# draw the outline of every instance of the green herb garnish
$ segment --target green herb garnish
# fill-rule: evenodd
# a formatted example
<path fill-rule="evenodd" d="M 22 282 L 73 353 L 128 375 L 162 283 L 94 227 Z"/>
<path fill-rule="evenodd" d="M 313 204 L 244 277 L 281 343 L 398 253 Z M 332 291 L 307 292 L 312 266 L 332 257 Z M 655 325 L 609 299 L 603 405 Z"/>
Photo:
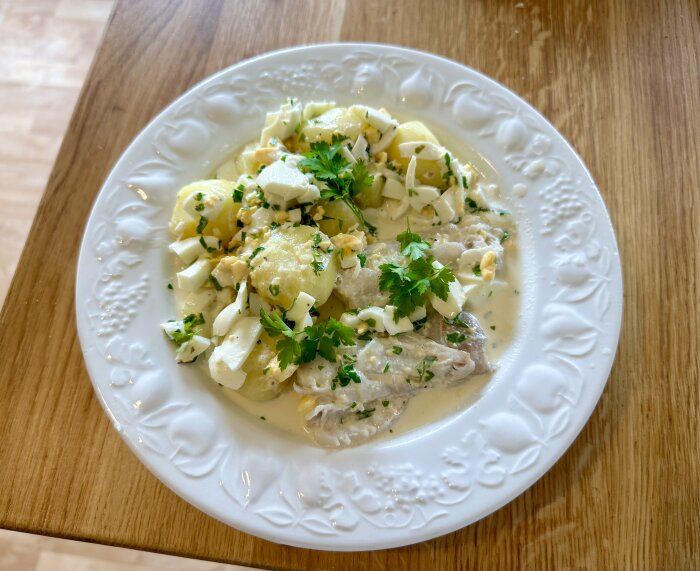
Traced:
<path fill-rule="evenodd" d="M 467 338 L 464 334 L 457 332 L 452 332 L 446 336 L 447 341 L 451 343 L 458 344 L 462 342 Z"/>
<path fill-rule="evenodd" d="M 372 234 L 376 234 L 376 228 L 365 220 L 364 216 L 354 201 L 354 197 L 371 186 L 374 178 L 369 174 L 362 160 L 352 164 L 347 161 L 340 152 L 343 142 L 343 138 L 335 134 L 330 145 L 326 142 L 311 143 L 311 149 L 297 165 L 304 172 L 312 173 L 317 180 L 322 182 L 326 186 L 321 191 L 321 199 L 328 200 L 341 200 L 346 203 L 360 223 Z"/>
<path fill-rule="evenodd" d="M 182 330 L 176 330 L 168 334 L 171 340 L 178 345 L 180 345 L 191 340 L 198 332 L 197 326 L 205 324 L 204 314 L 200 313 L 198 314 L 188 314 L 183 320 L 183 326 Z"/>
<path fill-rule="evenodd" d="M 361 379 L 356 371 L 352 362 L 345 362 L 340 364 L 335 378 L 333 379 L 331 387 L 333 391 L 338 384 L 342 387 L 346 386 L 351 382 L 356 383 L 361 383 Z"/>
<path fill-rule="evenodd" d="M 216 277 L 212 274 L 210 273 L 208 278 L 209 280 L 213 285 L 216 291 L 220 291 L 223 289 Z"/>
<path fill-rule="evenodd" d="M 435 375 L 429 368 L 437 359 L 437 357 L 433 355 L 430 355 L 423 358 L 416 368 L 419 375 L 418 380 L 421 383 L 430 381 Z"/>
<path fill-rule="evenodd" d="M 265 249 L 263 246 L 258 246 L 252 251 L 249 258 L 249 262 L 253 260 L 259 253 Z"/>
<path fill-rule="evenodd" d="M 357 415 L 358 419 L 364 419 L 368 418 L 372 416 L 375 410 L 376 409 L 367 409 L 363 411 L 357 411 L 355 414 Z"/>
<path fill-rule="evenodd" d="M 305 328 L 302 332 L 294 332 L 278 313 L 268 313 L 261 307 L 260 312 L 260 321 L 267 333 L 272 337 L 281 337 L 276 344 L 281 371 L 291 364 L 299 364 L 312 361 L 318 355 L 332 362 L 337 360 L 336 349 L 342 345 L 348 346 L 355 345 L 353 329 L 332 318 Z"/>

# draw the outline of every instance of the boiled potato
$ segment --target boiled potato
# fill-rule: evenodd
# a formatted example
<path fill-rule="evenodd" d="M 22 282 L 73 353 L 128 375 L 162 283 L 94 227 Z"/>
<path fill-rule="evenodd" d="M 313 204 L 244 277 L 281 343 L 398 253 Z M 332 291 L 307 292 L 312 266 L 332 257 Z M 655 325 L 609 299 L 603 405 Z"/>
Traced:
<path fill-rule="evenodd" d="M 319 233 L 321 242 L 329 238 L 317 228 L 303 225 L 278 230 L 272 233 L 268 239 L 261 244 L 263 249 L 251 262 L 251 280 L 259 295 L 273 304 L 286 310 L 290 308 L 299 293 L 303 291 L 315 298 L 318 305 L 323 304 L 329 297 L 333 289 L 337 274 L 337 261 L 334 255 L 324 252 L 314 245 L 313 238 Z M 312 265 L 315 253 L 315 260 L 323 265 L 324 269 L 316 274 Z"/>
<path fill-rule="evenodd" d="M 406 142 L 419 141 L 425 141 L 440 144 L 438 140 L 428 127 L 419 121 L 411 121 L 401 124 L 397 129 L 397 134 L 387 150 L 388 158 L 402 167 L 404 173 L 406 172 L 410 158 L 401 157 L 399 150 L 399 145 Z M 423 184 L 435 186 L 439 186 L 441 182 L 441 169 L 442 165 L 440 161 L 432 161 L 417 159 L 416 174 Z"/>
<path fill-rule="evenodd" d="M 370 187 L 366 188 L 357 195 L 355 196 L 354 201 L 361 208 L 376 208 L 380 207 L 383 201 L 382 192 L 385 181 L 383 175 L 374 175 L 373 183 Z"/>
<path fill-rule="evenodd" d="M 326 112 L 316 118 L 312 119 L 303 127 L 302 132 L 308 141 L 312 142 L 321 141 L 331 142 L 333 135 L 339 133 L 349 138 L 354 141 L 360 133 L 362 129 L 363 123 L 359 116 L 354 112 L 346 108 L 338 107 Z"/>
<path fill-rule="evenodd" d="M 347 232 L 353 225 L 358 224 L 358 219 L 347 204 L 341 200 L 330 201 L 332 202 L 324 201 L 318 203 L 324 208 L 324 219 L 319 222 L 320 229 L 328 236 L 334 236 L 342 232 Z"/>
<path fill-rule="evenodd" d="M 238 390 L 239 393 L 250 400 L 259 401 L 271 400 L 279 395 L 284 385 L 267 373 L 269 364 L 276 354 L 275 345 L 277 343 L 264 332 L 261 337 L 261 341 L 256 345 L 244 363 L 242 368 L 246 375 L 245 383 Z"/>
<path fill-rule="evenodd" d="M 203 232 L 204 235 L 214 235 L 221 239 L 224 243 L 228 242 L 237 231 L 236 224 L 236 216 L 240 207 L 240 203 L 234 203 L 232 195 L 236 183 L 226 180 L 204 180 L 195 182 L 184 187 L 178 192 L 177 199 L 169 225 L 171 233 L 181 239 L 196 236 L 196 228 L 200 218 L 191 216 L 184 208 L 184 204 L 187 198 L 196 193 L 214 189 L 221 191 L 225 197 L 222 207 L 215 218 L 209 221 Z"/>

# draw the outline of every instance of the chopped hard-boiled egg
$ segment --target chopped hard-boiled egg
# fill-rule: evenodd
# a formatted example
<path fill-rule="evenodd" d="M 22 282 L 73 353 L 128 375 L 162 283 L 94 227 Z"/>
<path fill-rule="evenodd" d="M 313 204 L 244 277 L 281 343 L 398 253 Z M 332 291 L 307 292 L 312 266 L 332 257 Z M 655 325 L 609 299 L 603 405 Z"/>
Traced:
<path fill-rule="evenodd" d="M 237 256 L 224 256 L 219 262 L 212 272 L 214 277 L 222 287 L 229 287 L 241 282 L 248 274 L 249 268 L 248 264 Z"/>
<path fill-rule="evenodd" d="M 310 310 L 316 301 L 314 297 L 302 291 L 298 295 L 294 301 L 292 306 L 287 313 L 287 318 L 295 322 L 295 330 L 301 330 L 313 324 L 313 321 L 309 313 Z"/>
<path fill-rule="evenodd" d="M 495 275 L 496 267 L 496 262 L 497 258 L 496 253 L 492 250 L 488 250 L 483 256 L 480 262 L 480 269 L 482 278 L 486 281 L 492 281 Z"/>
<path fill-rule="evenodd" d="M 302 117 L 304 121 L 308 121 L 315 118 L 332 109 L 336 106 L 335 102 L 310 102 L 305 105 L 303 111 Z"/>
<path fill-rule="evenodd" d="M 216 317 L 213 323 L 212 330 L 214 335 L 220 337 L 226 335 L 234 324 L 238 320 L 247 313 L 248 293 L 247 281 L 242 281 L 240 285 L 235 301 L 224 308 Z"/>
<path fill-rule="evenodd" d="M 452 193 L 448 192 L 444 193 L 434 200 L 431 204 L 440 219 L 441 223 L 446 224 L 451 222 L 455 218 L 457 214 Z"/>
<path fill-rule="evenodd" d="M 194 237 L 176 241 L 169 245 L 169 250 L 179 257 L 185 264 L 190 264 L 207 251 L 207 248 L 218 249 L 221 247 L 221 240 L 213 236 L 205 236 L 200 238 Z M 203 240 L 206 248 L 202 243 Z"/>
<path fill-rule="evenodd" d="M 445 148 L 437 144 L 427 141 L 411 141 L 398 144 L 398 147 L 401 157 L 410 158 L 415 155 L 418 159 L 435 161 L 442 160 L 444 156 L 447 152 Z"/>
<path fill-rule="evenodd" d="M 443 300 L 431 292 L 429 297 L 431 304 L 435 310 L 445 317 L 452 318 L 456 316 L 462 309 L 466 300 L 466 296 L 463 287 L 459 281 L 456 279 L 449 283 L 447 300 Z M 433 260 L 433 266 L 438 269 L 444 267 L 438 262 Z"/>
<path fill-rule="evenodd" d="M 202 286 L 209 278 L 211 266 L 211 260 L 207 259 L 202 259 L 195 262 L 185 269 L 177 273 L 176 276 L 179 288 L 188 291 L 193 292 Z"/>
<path fill-rule="evenodd" d="M 434 187 L 425 185 L 421 185 L 408 189 L 409 203 L 413 209 L 419 212 L 427 205 L 431 203 L 440 197 L 440 190 Z"/>
<path fill-rule="evenodd" d="M 387 178 L 382 191 L 382 196 L 396 200 L 402 200 L 407 197 L 406 189 L 404 187 L 400 182 L 396 180 L 391 178 Z"/>
<path fill-rule="evenodd" d="M 198 335 L 194 335 L 190 340 L 181 344 L 175 354 L 176 362 L 188 363 L 193 361 L 210 347 L 211 341 L 205 337 Z"/>
<path fill-rule="evenodd" d="M 243 385 L 246 375 L 242 369 L 242 365 L 253 349 L 262 331 L 262 326 L 258 317 L 243 317 L 234 323 L 233 327 L 220 345 L 215 348 L 209 359 L 209 368 L 212 378 L 217 382 L 231 389 L 238 389 Z"/>
<path fill-rule="evenodd" d="M 398 322 L 395 318 L 396 307 L 392 305 L 387 305 L 384 310 L 383 323 L 386 332 L 390 335 L 396 335 L 400 333 L 408 332 L 413 330 L 413 324 L 409 318 L 405 316 L 398 319 Z"/>
<path fill-rule="evenodd" d="M 280 198 L 289 201 L 297 199 L 306 193 L 310 191 L 311 185 L 308 178 L 298 169 L 289 165 L 285 162 L 280 160 L 273 163 L 264 169 L 258 176 L 257 183 L 263 191 L 266 197 L 274 203 Z"/>
<path fill-rule="evenodd" d="M 302 109 L 299 101 L 291 98 L 287 103 L 283 104 L 278 111 L 267 113 L 265 122 L 265 126 L 262 131 L 260 141 L 261 146 L 269 145 L 271 139 L 275 138 L 279 141 L 285 140 L 292 136 L 299 127 L 301 120 Z"/>

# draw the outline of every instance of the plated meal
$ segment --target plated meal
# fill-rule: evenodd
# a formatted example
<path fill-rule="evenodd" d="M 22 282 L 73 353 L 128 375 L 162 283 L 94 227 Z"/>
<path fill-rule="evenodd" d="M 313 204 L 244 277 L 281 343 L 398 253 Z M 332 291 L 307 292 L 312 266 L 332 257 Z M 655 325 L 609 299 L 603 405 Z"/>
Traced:
<path fill-rule="evenodd" d="M 582 161 L 552 125 L 517 95 L 474 70 L 434 55 L 394 46 L 362 44 L 326 44 L 291 48 L 242 61 L 204 80 L 164 109 L 128 146 L 99 192 L 82 240 L 76 283 L 76 316 L 82 351 L 97 397 L 118 433 L 147 468 L 183 499 L 230 526 L 270 541 L 312 549 L 345 550 L 386 549 L 430 539 L 473 523 L 515 498 L 549 470 L 579 434 L 598 401 L 613 362 L 621 323 L 622 285 L 617 243 L 604 203 Z"/>
<path fill-rule="evenodd" d="M 412 416 L 423 422 L 464 404 L 455 389 L 494 371 L 517 318 L 517 228 L 496 184 L 483 182 L 475 168 L 454 150 L 443 146 L 427 125 L 415 120 L 401 123 L 386 110 L 358 104 L 340 108 L 332 102 L 289 99 L 277 110 L 268 113 L 259 140 L 246 146 L 219 167 L 211 178 L 186 184 L 173 198 L 174 207 L 169 227 L 174 240 L 169 246 L 176 274 L 170 283 L 179 313 L 161 327 L 174 346 L 176 362 L 197 366 L 246 410 L 284 429 L 304 433 L 321 447 L 347 447 L 402 427 L 402 416 L 411 406 L 430 413 Z"/>

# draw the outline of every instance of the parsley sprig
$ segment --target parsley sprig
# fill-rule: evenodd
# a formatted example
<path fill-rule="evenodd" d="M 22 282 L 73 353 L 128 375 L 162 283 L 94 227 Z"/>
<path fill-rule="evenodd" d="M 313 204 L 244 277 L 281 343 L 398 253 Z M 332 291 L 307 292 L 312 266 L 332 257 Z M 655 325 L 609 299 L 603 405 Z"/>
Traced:
<path fill-rule="evenodd" d="M 371 186 L 374 178 L 369 174 L 363 161 L 358 161 L 353 164 L 347 161 L 340 152 L 343 142 L 342 136 L 335 135 L 330 144 L 324 141 L 311 143 L 309 152 L 305 153 L 305 158 L 298 162 L 298 166 L 303 172 L 312 173 L 317 180 L 323 182 L 325 186 L 321 191 L 321 198 L 329 201 L 340 200 L 346 203 L 360 223 L 372 234 L 376 234 L 376 228 L 365 220 L 364 215 L 353 199 L 357 195 Z"/>
<path fill-rule="evenodd" d="M 343 345 L 348 346 L 355 345 L 353 329 L 332 318 L 307 327 L 303 330 L 295 333 L 278 312 L 269 313 L 260 308 L 260 320 L 266 332 L 273 338 L 279 337 L 276 344 L 281 371 L 291 364 L 300 364 L 312 361 L 319 355 L 329 361 L 337 362 L 337 348 Z"/>
<path fill-rule="evenodd" d="M 425 305 L 427 295 L 432 292 L 440 299 L 446 300 L 449 292 L 449 284 L 455 280 L 454 275 L 449 267 L 437 267 L 433 266 L 434 257 L 428 253 L 429 245 L 417 234 L 410 232 L 410 228 L 397 236 L 401 247 L 401 253 L 411 261 L 405 266 L 393 262 L 380 265 L 381 274 L 379 282 L 381 291 L 389 291 L 391 303 L 397 307 L 394 317 L 397 322 L 399 318 L 409 315 L 418 308 Z"/>

